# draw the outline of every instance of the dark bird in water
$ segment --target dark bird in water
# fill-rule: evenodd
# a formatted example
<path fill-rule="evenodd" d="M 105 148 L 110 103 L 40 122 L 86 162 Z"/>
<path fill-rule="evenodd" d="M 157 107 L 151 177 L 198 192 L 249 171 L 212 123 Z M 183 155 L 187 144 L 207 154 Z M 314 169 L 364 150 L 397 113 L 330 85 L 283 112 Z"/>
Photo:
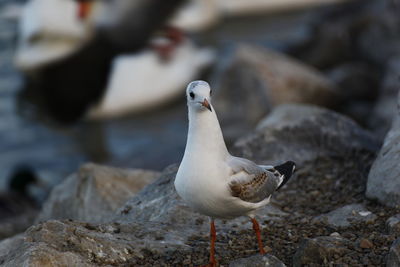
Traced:
<path fill-rule="evenodd" d="M 27 166 L 17 166 L 9 178 L 7 191 L 0 193 L 0 240 L 24 231 L 33 224 L 36 217 L 40 210 L 40 205 L 29 192 L 29 187 L 37 185 L 41 187 L 40 182 L 33 169 Z"/>
<path fill-rule="evenodd" d="M 0 194 L 0 218 L 4 219 L 19 215 L 25 213 L 27 210 L 38 209 L 38 205 L 34 198 L 30 194 L 28 188 L 32 185 L 39 184 L 39 181 L 36 175 L 32 169 L 26 166 L 20 166 L 15 169 L 13 173 L 12 173 L 8 182 L 8 186 L 7 191 Z"/>
<path fill-rule="evenodd" d="M 33 103 L 38 109 L 61 123 L 70 123 L 74 122 L 83 116 L 90 106 L 99 101 L 103 95 L 108 79 L 108 74 L 111 68 L 112 59 L 120 54 L 137 52 L 145 47 L 156 31 L 160 30 L 167 20 L 184 0 L 172 0 L 168 1 L 162 0 L 103 0 L 106 4 L 109 19 L 95 25 L 93 36 L 88 40 L 76 51 L 64 58 L 43 66 L 27 77 L 25 85 L 19 96 L 19 104 Z M 90 12 L 91 0 L 79 0 L 80 5 L 76 15 L 84 19 Z"/>

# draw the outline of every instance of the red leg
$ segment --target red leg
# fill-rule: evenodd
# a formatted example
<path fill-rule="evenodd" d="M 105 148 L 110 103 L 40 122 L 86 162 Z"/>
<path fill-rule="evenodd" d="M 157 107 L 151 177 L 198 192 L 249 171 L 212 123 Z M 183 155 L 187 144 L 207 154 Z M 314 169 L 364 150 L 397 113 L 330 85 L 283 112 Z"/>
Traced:
<path fill-rule="evenodd" d="M 253 225 L 253 229 L 255 232 L 257 238 L 260 254 L 265 254 L 265 252 L 261 238 L 261 233 L 259 225 L 256 219 L 255 218 L 251 218 Z"/>
<path fill-rule="evenodd" d="M 216 235 L 216 231 L 214 221 L 212 218 L 210 225 L 210 237 L 211 241 L 210 246 L 210 267 L 216 267 L 215 252 L 215 247 Z"/>

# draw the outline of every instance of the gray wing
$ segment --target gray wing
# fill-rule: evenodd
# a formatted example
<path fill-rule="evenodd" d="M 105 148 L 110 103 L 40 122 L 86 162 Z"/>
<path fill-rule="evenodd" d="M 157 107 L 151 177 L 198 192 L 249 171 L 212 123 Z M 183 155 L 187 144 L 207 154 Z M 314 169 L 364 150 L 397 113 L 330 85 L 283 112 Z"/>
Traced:
<path fill-rule="evenodd" d="M 229 184 L 232 196 L 237 197 L 245 201 L 255 203 L 259 202 L 271 196 L 273 192 L 277 189 L 282 182 L 283 176 L 271 166 L 260 166 L 249 160 L 236 157 L 232 157 L 228 162 L 228 164 L 231 168 L 232 171 L 231 180 Z"/>
<path fill-rule="evenodd" d="M 273 166 L 260 166 L 249 160 L 243 158 L 230 156 L 229 161 L 228 159 L 228 164 L 231 168 L 234 173 L 237 173 L 241 171 L 244 171 L 250 174 L 259 174 L 263 173 L 266 169 L 273 169 Z"/>

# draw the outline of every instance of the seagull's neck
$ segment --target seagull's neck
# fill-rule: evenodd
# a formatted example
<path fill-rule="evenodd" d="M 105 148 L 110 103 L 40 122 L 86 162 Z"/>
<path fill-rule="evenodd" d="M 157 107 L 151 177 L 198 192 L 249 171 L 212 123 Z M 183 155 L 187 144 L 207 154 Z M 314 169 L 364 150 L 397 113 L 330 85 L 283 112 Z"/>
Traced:
<path fill-rule="evenodd" d="M 225 158 L 229 154 L 225 144 L 222 132 L 214 109 L 212 106 L 212 112 L 207 110 L 199 112 L 190 107 L 189 108 L 189 126 L 187 142 L 185 152 L 185 156 L 193 156 L 197 158 L 204 153 L 209 159 L 210 157 Z"/>

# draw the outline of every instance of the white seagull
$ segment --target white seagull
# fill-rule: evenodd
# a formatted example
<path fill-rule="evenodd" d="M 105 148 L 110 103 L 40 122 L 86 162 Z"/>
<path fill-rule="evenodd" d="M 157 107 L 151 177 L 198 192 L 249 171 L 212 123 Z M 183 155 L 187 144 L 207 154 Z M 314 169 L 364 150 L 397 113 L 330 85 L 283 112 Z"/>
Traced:
<path fill-rule="evenodd" d="M 211 238 L 210 253 L 210 265 L 215 267 L 216 263 L 214 250 L 216 237 L 214 218 L 229 219 L 245 215 L 251 218 L 258 242 L 259 249 L 261 254 L 265 253 L 262 242 L 259 225 L 255 217 L 256 210 L 268 204 L 272 194 L 280 188 L 289 180 L 295 169 L 295 162 L 289 161 L 277 167 L 258 165 L 251 161 L 246 159 L 232 156 L 227 150 L 217 116 L 211 102 L 211 90 L 209 84 L 204 81 L 193 81 L 188 85 L 186 90 L 189 119 L 189 127 L 186 147 L 183 158 L 175 179 L 175 188 L 182 199 L 194 210 L 211 218 L 211 225 L 210 234 Z"/>

